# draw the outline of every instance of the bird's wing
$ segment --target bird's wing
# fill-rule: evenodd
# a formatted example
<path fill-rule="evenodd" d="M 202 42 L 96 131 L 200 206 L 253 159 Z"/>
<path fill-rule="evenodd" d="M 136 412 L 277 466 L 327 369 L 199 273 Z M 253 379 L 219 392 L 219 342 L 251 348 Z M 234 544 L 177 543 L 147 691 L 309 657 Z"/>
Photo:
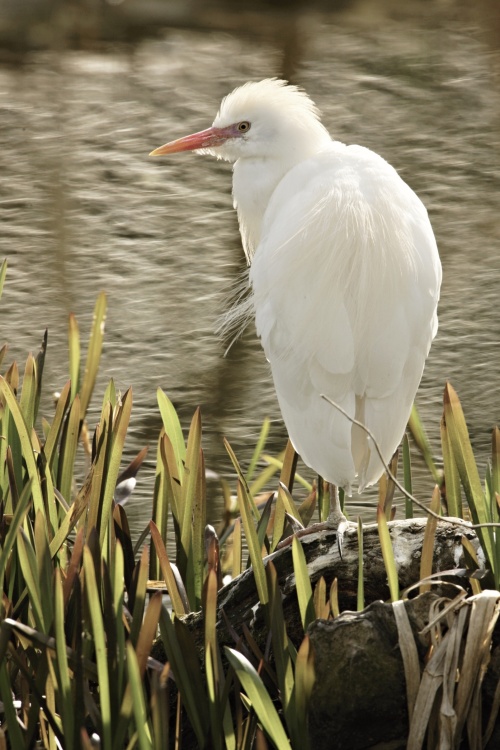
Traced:
<path fill-rule="evenodd" d="M 377 480 L 383 467 L 362 431 L 353 428 L 349 421 L 319 396 L 324 393 L 372 429 L 387 462 L 402 437 L 430 345 L 437 328 L 436 309 L 442 272 L 436 246 L 425 208 L 413 192 L 381 157 L 361 147 L 332 144 L 332 149 L 298 165 L 285 176 L 273 194 L 264 217 L 262 234 L 250 272 L 257 329 L 271 366 L 282 413 L 293 443 L 305 461 L 333 482 L 349 487 L 357 474 L 362 486 Z"/>

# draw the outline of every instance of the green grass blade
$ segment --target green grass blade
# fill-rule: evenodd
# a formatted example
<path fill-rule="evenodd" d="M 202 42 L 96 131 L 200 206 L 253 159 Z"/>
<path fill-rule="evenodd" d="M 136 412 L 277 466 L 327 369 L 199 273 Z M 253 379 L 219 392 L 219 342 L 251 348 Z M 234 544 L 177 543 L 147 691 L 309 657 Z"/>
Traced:
<path fill-rule="evenodd" d="M 429 515 L 427 519 L 424 535 L 420 565 L 420 580 L 424 579 L 432 574 L 432 567 L 434 554 L 435 536 L 437 525 L 437 520 L 435 516 Z M 430 508 L 433 512 L 439 514 L 440 510 L 440 494 L 439 487 L 436 485 L 433 492 Z M 431 590 L 431 583 L 420 585 L 420 594 Z"/>
<path fill-rule="evenodd" d="M 30 482 L 24 488 L 22 492 L 9 525 L 8 530 L 5 536 L 3 546 L 0 547 L 0 591 L 3 591 L 3 585 L 6 569 L 20 529 L 28 509 L 30 493 Z M 3 609 L 4 601 L 2 597 L 0 600 L 0 622 L 3 618 L 4 614 Z"/>
<path fill-rule="evenodd" d="M 55 570 L 54 587 L 54 634 L 56 646 L 56 657 L 54 665 L 58 678 L 57 690 L 61 707 L 60 712 L 65 740 L 68 744 L 66 750 L 72 750 L 72 739 L 74 735 L 74 714 L 70 673 L 68 665 L 65 630 L 65 614 L 61 576 L 60 570 Z"/>
<path fill-rule="evenodd" d="M 365 605 L 364 596 L 364 555 L 363 532 L 363 524 L 360 516 L 358 519 L 357 531 L 358 545 L 358 576 L 357 599 L 357 611 L 362 611 Z"/>
<path fill-rule="evenodd" d="M 410 446 L 407 433 L 403 436 L 402 447 L 403 477 L 403 485 L 406 491 L 411 495 L 413 494 L 412 475 L 411 463 Z M 413 518 L 413 505 L 410 499 L 405 496 L 405 519 Z"/>
<path fill-rule="evenodd" d="M 297 734 L 298 746 L 306 750 L 309 746 L 308 726 L 307 721 L 309 707 L 312 693 L 315 681 L 314 658 L 308 634 L 306 635 L 301 644 L 298 651 L 295 666 L 295 708 L 297 723 Z"/>
<path fill-rule="evenodd" d="M 190 640 L 190 634 L 183 622 L 177 621 L 175 628 L 171 621 L 169 613 L 163 606 L 160 617 L 160 630 L 167 657 L 172 667 L 180 694 L 191 724 L 197 738 L 200 747 L 204 747 L 209 731 L 209 722 L 206 693 L 204 689 L 201 674 L 201 670 L 194 645 Z M 185 636 L 186 642 L 179 640 L 179 636 Z"/>
<path fill-rule="evenodd" d="M 444 419 L 449 432 L 451 448 L 472 515 L 475 524 L 491 522 L 491 514 L 480 479 L 472 449 L 465 420 L 459 399 L 451 384 L 447 383 L 444 394 Z M 485 528 L 477 531 L 483 549 L 492 568 L 496 587 L 500 582 L 500 572 L 497 565 L 493 539 L 493 533 L 491 529 Z"/>
<path fill-rule="evenodd" d="M 173 496 L 173 491 L 165 449 L 165 440 L 168 439 L 163 429 L 158 439 L 156 469 L 153 499 L 153 508 L 152 519 L 158 529 L 162 539 L 167 539 L 168 519 L 168 511 L 172 504 Z M 157 580 L 160 574 L 159 564 L 152 539 L 150 545 L 150 579 Z"/>
<path fill-rule="evenodd" d="M 157 394 L 157 400 L 165 431 L 171 442 L 174 452 L 177 465 L 178 476 L 182 476 L 186 457 L 186 448 L 180 423 L 177 413 L 172 403 L 162 390 L 158 387 Z"/>
<path fill-rule="evenodd" d="M 45 330 L 41 346 L 35 360 L 36 382 L 36 388 L 34 408 L 34 415 L 33 422 L 34 424 L 37 418 L 42 391 L 42 381 L 45 362 L 45 357 L 47 349 L 48 331 Z"/>
<path fill-rule="evenodd" d="M 83 420 L 86 414 L 94 388 L 100 361 L 104 336 L 104 331 L 107 307 L 106 294 L 102 291 L 98 297 L 94 310 L 93 320 L 88 349 L 84 375 L 80 391 L 81 409 L 81 419 Z"/>
<path fill-rule="evenodd" d="M 442 451 L 443 455 L 444 475 L 446 494 L 446 501 L 448 509 L 448 515 L 463 518 L 463 513 L 460 478 L 451 443 L 449 431 L 447 427 L 445 418 L 443 413 L 440 425 Z"/>
<path fill-rule="evenodd" d="M 295 518 L 300 522 L 301 520 L 300 515 L 294 503 L 292 496 L 286 487 L 281 482 L 280 485 L 276 506 L 274 520 L 273 536 L 271 548 L 274 552 L 283 535 L 287 521 L 286 517 L 286 513 Z"/>
<path fill-rule="evenodd" d="M 164 578 L 167 589 L 170 596 L 173 610 L 176 615 L 180 617 L 189 612 L 189 607 L 187 602 L 180 592 L 178 586 L 175 574 L 171 566 L 165 545 L 157 528 L 152 520 L 149 525 L 152 538 L 159 561 L 162 574 Z"/>
<path fill-rule="evenodd" d="M 147 718 L 147 712 L 142 681 L 135 652 L 132 645 L 129 641 L 127 644 L 127 668 L 132 697 L 132 702 L 138 739 L 138 745 L 141 750 L 152 750 L 153 746 L 151 740 L 151 735 Z"/>
<path fill-rule="evenodd" d="M 247 658 L 235 650 L 225 647 L 225 651 L 229 662 L 235 671 L 249 699 L 264 730 L 278 750 L 288 750 L 291 746 L 277 712 L 261 678 Z"/>
<path fill-rule="evenodd" d="M 44 619 L 44 609 L 42 605 L 42 601 L 43 593 L 40 589 L 38 575 L 38 567 L 35 552 L 25 531 L 20 527 L 17 539 L 17 549 L 21 570 L 28 593 L 36 629 L 43 633 L 47 634 Z"/>
<path fill-rule="evenodd" d="M 87 479 L 67 512 L 59 527 L 50 543 L 50 553 L 52 558 L 55 557 L 78 521 L 88 506 L 91 492 L 91 481 Z"/>
<path fill-rule="evenodd" d="M 266 568 L 266 570 L 270 601 L 269 612 L 269 627 L 272 637 L 272 644 L 281 701 L 288 731 L 292 739 L 296 739 L 296 718 L 292 700 L 294 685 L 293 667 L 282 605 L 282 596 L 278 584 L 276 568 L 270 560 Z"/>
<path fill-rule="evenodd" d="M 80 402 L 80 398 L 77 394 L 66 417 L 62 432 L 60 449 L 59 453 L 57 486 L 60 492 L 68 504 L 71 504 L 74 478 L 74 468 L 77 450 L 80 426 L 80 415 L 81 411 Z"/>
<path fill-rule="evenodd" d="M 190 571 L 189 579 L 193 577 L 193 587 L 192 610 L 200 609 L 204 574 L 205 545 L 204 537 L 206 522 L 206 500 L 205 469 L 203 453 L 201 449 L 201 419 L 198 409 L 193 419 L 187 442 L 186 467 L 185 474 L 186 480 L 183 485 L 183 499 L 185 499 L 185 510 L 183 530 L 184 542 L 189 538 L 190 548 L 190 554 L 188 564 Z M 188 524 L 189 537 L 184 532 L 186 524 Z M 187 509 L 191 505 L 191 514 L 187 516 Z M 191 486 L 192 477 L 194 481 Z M 189 498 L 189 493 L 193 494 Z"/>
<path fill-rule="evenodd" d="M 14 422 L 21 447 L 23 456 L 31 483 L 32 494 L 35 512 L 41 511 L 43 514 L 45 510 L 42 491 L 31 439 L 31 435 L 14 395 L 9 385 L 4 378 L 0 376 L 0 395 L 2 395 L 10 411 L 10 417 Z"/>
<path fill-rule="evenodd" d="M 209 702 L 210 721 L 212 736 L 213 747 L 222 747 L 222 718 L 224 711 L 224 707 L 221 702 L 221 695 L 223 688 L 223 676 L 218 647 L 216 627 L 217 605 L 217 574 L 213 569 L 208 572 L 204 593 L 204 610 L 205 662 L 207 687 Z"/>
<path fill-rule="evenodd" d="M 492 489 L 492 495 L 496 493 L 500 493 L 500 429 L 496 426 L 492 432 L 492 469 L 491 473 Z"/>
<path fill-rule="evenodd" d="M 435 483 L 441 484 L 442 478 L 436 466 L 432 453 L 429 441 L 421 421 L 415 405 L 413 405 L 408 424 L 411 433 L 414 440 L 422 455 Z"/>
<path fill-rule="evenodd" d="M 63 388 L 57 401 L 55 413 L 47 435 L 43 449 L 45 456 L 49 466 L 52 470 L 57 454 L 57 445 L 63 424 L 63 420 L 70 401 L 70 382 L 68 381 Z"/>
<path fill-rule="evenodd" d="M 272 478 L 276 474 L 276 470 L 282 472 L 285 453 L 284 451 L 277 456 L 273 456 L 266 454 L 262 454 L 262 459 L 268 463 L 268 467 L 262 471 L 260 475 L 252 482 L 251 487 L 252 494 L 256 495 Z M 311 483 L 304 478 L 300 473 L 295 472 L 294 478 L 296 482 L 309 492 L 311 492 L 313 488 Z"/>
<path fill-rule="evenodd" d="M 132 643 L 128 641 L 125 653 L 129 654 L 129 646 L 134 652 L 137 683 L 142 685 L 153 641 L 156 636 L 162 604 L 162 596 L 161 592 L 156 592 L 151 598 L 142 622 L 136 648 L 134 650 Z M 114 750 L 121 750 L 125 745 L 125 738 L 129 729 L 129 721 L 133 712 L 137 717 L 135 706 L 137 689 L 130 684 L 130 673 L 120 711 L 118 725 L 114 733 Z M 119 631 L 124 632 L 121 623 L 117 620 Z M 143 713 L 143 724 L 146 718 L 146 713 Z"/>
<path fill-rule="evenodd" d="M 147 593 L 148 571 L 148 548 L 144 547 L 142 553 L 136 578 L 136 582 L 133 611 L 132 616 L 132 624 L 130 634 L 130 639 L 135 648 L 138 641 L 143 622 L 144 605 Z"/>
<path fill-rule="evenodd" d="M 399 598 L 399 585 L 397 568 L 395 562 L 392 544 L 384 511 L 380 506 L 377 506 L 377 522 L 382 554 L 387 575 L 391 601 L 397 601 Z"/>
<path fill-rule="evenodd" d="M 251 562 L 260 603 L 265 606 L 269 601 L 269 597 L 264 564 L 262 559 L 261 548 L 253 521 L 252 512 L 252 502 L 249 496 L 246 486 L 238 480 L 237 493 L 238 504 L 241 515 Z"/>
<path fill-rule="evenodd" d="M 266 417 L 262 425 L 258 441 L 256 445 L 253 453 L 245 477 L 248 484 L 252 481 L 257 465 L 265 446 L 269 432 L 271 422 L 269 418 Z"/>
<path fill-rule="evenodd" d="M 102 517 L 102 499 L 106 477 L 106 468 L 111 449 L 112 441 L 112 408 L 109 402 L 103 406 L 99 423 L 96 429 L 96 449 L 91 476 L 91 487 L 89 509 L 87 520 L 87 529 L 95 528 L 98 529 L 100 539 L 100 525 Z M 107 524 L 105 524 L 105 531 L 107 528 Z"/>
<path fill-rule="evenodd" d="M 2 700 L 5 717 L 8 728 L 9 746 L 12 748 L 19 748 L 20 750 L 25 747 L 24 736 L 18 721 L 16 708 L 14 706 L 11 685 L 7 668 L 7 663 L 5 659 L 0 662 L 0 693 Z"/>
<path fill-rule="evenodd" d="M 45 626 L 45 632 L 48 632 L 53 620 L 54 611 L 53 590 L 53 569 L 48 542 L 46 517 L 40 513 L 36 513 L 34 534 L 35 548 L 35 553 L 38 570 L 38 577 L 39 589 L 41 593 L 41 604 L 43 612 L 43 618 Z"/>
<path fill-rule="evenodd" d="M 103 750 L 112 750 L 112 727 L 110 693 L 110 684 L 106 648 L 106 640 L 98 587 L 92 554 L 87 544 L 83 553 L 83 563 L 85 575 L 85 590 L 88 603 L 94 643 L 99 686 L 101 717 L 103 734 L 102 738 Z"/>
<path fill-rule="evenodd" d="M 292 553 L 297 595 L 301 618 L 302 626 L 305 633 L 310 623 L 314 621 L 315 615 L 312 589 L 305 556 L 302 545 L 297 537 L 294 537 L 292 544 Z"/>
<path fill-rule="evenodd" d="M 81 350 L 79 327 L 75 315 L 70 312 L 68 324 L 68 338 L 69 360 L 69 374 L 71 386 L 71 400 L 73 400 L 80 389 L 80 372 Z"/>
<path fill-rule="evenodd" d="M 35 407 L 37 391 L 37 377 L 34 357 L 30 354 L 27 359 L 24 373 L 22 390 L 19 402 L 20 409 L 23 415 L 26 426 L 30 432 L 33 428 L 35 417 Z"/>
<path fill-rule="evenodd" d="M 103 545 L 104 539 L 108 524 L 117 480 L 119 473 L 123 450 L 131 414 L 132 404 L 132 390 L 130 387 L 124 395 L 121 402 L 118 406 L 113 420 L 111 442 L 111 450 L 106 462 L 106 473 L 103 494 L 100 524 L 100 544 Z"/>
<path fill-rule="evenodd" d="M 229 442 L 224 437 L 224 445 L 234 467 L 240 482 L 245 489 L 245 494 L 249 501 L 252 513 L 256 521 L 258 522 L 260 518 L 260 514 L 255 502 L 254 498 L 250 490 L 236 456 Z"/>
<path fill-rule="evenodd" d="M 241 524 L 241 519 L 237 518 L 234 524 L 232 539 L 232 577 L 234 578 L 241 574 L 242 570 L 242 547 Z"/>

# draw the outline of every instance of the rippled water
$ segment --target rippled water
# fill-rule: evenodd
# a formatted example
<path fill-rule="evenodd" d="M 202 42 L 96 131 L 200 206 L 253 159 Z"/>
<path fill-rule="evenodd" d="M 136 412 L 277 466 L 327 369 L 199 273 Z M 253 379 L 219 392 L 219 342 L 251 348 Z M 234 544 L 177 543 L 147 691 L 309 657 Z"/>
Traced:
<path fill-rule="evenodd" d="M 465 17 L 460 4 L 435 7 L 425 2 L 404 16 L 399 12 L 375 19 L 355 14 L 332 15 L 306 14 L 289 21 L 282 45 L 277 18 L 253 16 L 244 32 L 213 29 L 208 31 L 167 30 L 163 39 L 97 50 L 32 53 L 20 64 L 0 67 L 0 255 L 9 258 L 8 279 L 1 302 L 0 343 L 10 342 L 9 360 L 23 362 L 28 352 L 37 350 L 45 328 L 50 329 L 43 412 L 51 415 L 50 393 L 61 388 L 67 377 L 66 333 L 68 312 L 75 311 L 85 339 L 98 289 L 107 290 L 109 309 L 101 373 L 93 403 L 92 423 L 107 380 L 112 376 L 121 390 L 133 385 L 134 407 L 126 454 L 130 458 L 147 442 L 153 446 L 128 512 L 135 531 L 144 525 L 150 513 L 155 444 L 160 425 L 155 393 L 161 386 L 175 403 L 186 426 L 197 404 L 202 406 L 207 464 L 212 469 L 231 476 L 221 437 L 225 434 L 243 463 L 249 459 L 264 416 L 273 418 L 270 451 L 283 448 L 285 437 L 264 356 L 252 329 L 223 358 L 224 346 L 214 334 L 215 324 L 244 265 L 230 194 L 230 166 L 188 153 L 160 161 L 147 158 L 150 150 L 164 141 L 210 125 L 221 97 L 243 81 L 279 74 L 284 44 L 296 83 L 303 85 L 323 111 L 325 124 L 339 140 L 368 146 L 387 157 L 428 206 L 445 269 L 438 331 L 417 400 L 434 445 L 438 451 L 440 406 L 444 382 L 450 378 L 462 398 L 475 450 L 484 468 L 491 427 L 500 417 L 499 229 L 499 46 L 489 19 Z M 427 498 L 432 483 L 420 470 L 417 494 Z"/>

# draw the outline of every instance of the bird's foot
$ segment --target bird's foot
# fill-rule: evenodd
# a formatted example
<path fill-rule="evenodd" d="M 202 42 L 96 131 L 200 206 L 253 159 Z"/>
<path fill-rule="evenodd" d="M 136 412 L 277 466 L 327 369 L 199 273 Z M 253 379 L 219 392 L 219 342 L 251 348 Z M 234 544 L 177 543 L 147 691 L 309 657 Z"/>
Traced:
<path fill-rule="evenodd" d="M 297 528 L 298 524 L 294 523 L 294 530 L 293 534 L 285 538 L 278 544 L 276 549 L 281 549 L 292 544 L 294 538 L 303 538 L 311 534 L 326 531 L 336 531 L 337 537 L 337 546 L 340 559 L 342 559 L 342 554 L 345 532 L 349 524 L 344 514 L 338 508 L 338 512 L 331 512 L 326 521 L 315 523 L 307 527 Z"/>

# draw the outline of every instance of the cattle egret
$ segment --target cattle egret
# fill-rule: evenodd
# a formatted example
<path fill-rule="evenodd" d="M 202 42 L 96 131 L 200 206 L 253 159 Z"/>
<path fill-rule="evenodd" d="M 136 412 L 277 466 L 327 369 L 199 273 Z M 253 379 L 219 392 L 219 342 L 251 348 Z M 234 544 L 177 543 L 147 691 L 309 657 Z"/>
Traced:
<path fill-rule="evenodd" d="M 437 325 L 437 309 L 441 279 L 441 266 L 436 243 L 425 207 L 414 192 L 382 157 L 366 148 L 333 140 L 319 119 L 319 111 L 306 93 L 282 80 L 271 79 L 243 84 L 223 99 L 212 127 L 156 148 L 151 156 L 193 150 L 233 162 L 233 195 L 244 250 L 250 267 L 249 281 L 256 328 L 271 368 L 279 404 L 291 441 L 304 462 L 332 484 L 343 487 L 349 495 L 356 484 L 359 491 L 377 482 L 385 467 L 367 433 L 321 397 L 323 393 L 371 431 L 387 464 L 401 441 Z"/>

